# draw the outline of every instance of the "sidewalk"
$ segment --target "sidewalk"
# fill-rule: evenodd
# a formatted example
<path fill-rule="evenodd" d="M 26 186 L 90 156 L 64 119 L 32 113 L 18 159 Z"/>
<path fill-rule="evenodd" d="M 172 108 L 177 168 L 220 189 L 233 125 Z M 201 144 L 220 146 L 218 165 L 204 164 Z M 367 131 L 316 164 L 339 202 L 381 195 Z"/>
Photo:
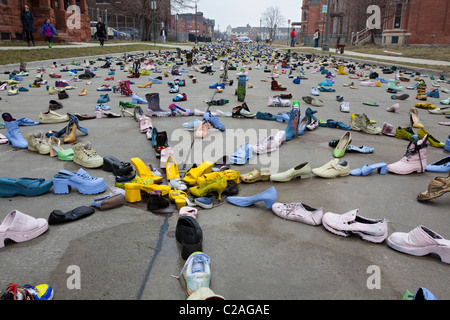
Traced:
<path fill-rule="evenodd" d="M 439 66 L 450 66 L 450 62 L 446 61 L 423 59 L 404 57 L 399 55 L 391 56 L 383 55 L 369 54 L 345 50 L 344 54 L 350 56 L 366 58 L 383 60 L 401 63 L 408 63 L 428 65 Z M 341 55 L 337 53 L 331 47 L 329 51 L 323 51 L 322 48 L 304 47 L 295 47 L 298 49 L 312 49 L 316 50 L 320 52 L 326 52 L 335 55 Z"/>

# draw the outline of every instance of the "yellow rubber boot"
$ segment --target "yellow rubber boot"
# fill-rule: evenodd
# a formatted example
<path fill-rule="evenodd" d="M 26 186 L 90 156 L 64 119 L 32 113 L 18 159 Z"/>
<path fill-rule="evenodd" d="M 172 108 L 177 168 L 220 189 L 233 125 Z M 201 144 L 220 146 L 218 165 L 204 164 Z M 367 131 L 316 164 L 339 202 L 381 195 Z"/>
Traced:
<path fill-rule="evenodd" d="M 148 193 L 155 191 L 161 191 L 162 195 L 162 196 L 167 195 L 171 191 L 171 187 L 166 185 L 148 184 L 146 185 L 138 183 L 125 183 L 125 199 L 126 201 L 132 203 L 142 201 L 141 190 Z"/>
<path fill-rule="evenodd" d="M 342 65 L 338 65 L 338 75 L 348 75 L 348 73 L 346 72 L 344 72 L 344 67 L 346 66 Z"/>

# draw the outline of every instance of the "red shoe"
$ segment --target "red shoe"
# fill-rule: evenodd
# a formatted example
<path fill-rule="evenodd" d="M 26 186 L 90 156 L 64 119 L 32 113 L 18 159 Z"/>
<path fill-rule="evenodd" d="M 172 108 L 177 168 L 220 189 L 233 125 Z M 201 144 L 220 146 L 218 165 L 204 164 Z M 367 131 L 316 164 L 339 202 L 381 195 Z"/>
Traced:
<path fill-rule="evenodd" d="M 109 77 L 104 80 L 106 81 L 110 81 L 114 80 L 114 76 L 110 77 Z"/>

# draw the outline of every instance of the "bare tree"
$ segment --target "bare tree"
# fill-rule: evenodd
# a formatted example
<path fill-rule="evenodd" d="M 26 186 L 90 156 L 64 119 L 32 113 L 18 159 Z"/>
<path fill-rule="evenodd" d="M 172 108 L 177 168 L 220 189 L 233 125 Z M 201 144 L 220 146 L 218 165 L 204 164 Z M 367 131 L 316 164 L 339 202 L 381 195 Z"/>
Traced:
<path fill-rule="evenodd" d="M 269 31 L 269 35 L 270 39 L 273 39 L 275 34 L 276 34 L 276 30 L 277 26 L 283 25 L 285 24 L 285 20 L 284 16 L 280 13 L 279 7 L 269 7 L 263 12 L 262 17 L 263 24 Z"/>
<path fill-rule="evenodd" d="M 189 9 L 193 8 L 192 3 L 196 1 L 194 0 L 127 0 L 123 0 L 114 6 L 122 13 L 127 16 L 133 17 L 141 21 L 143 26 L 142 35 L 142 41 L 148 41 L 152 39 L 154 24 L 159 26 L 162 21 L 167 26 L 172 10 Z M 156 9 L 154 14 L 151 8 L 151 2 L 156 1 Z"/>

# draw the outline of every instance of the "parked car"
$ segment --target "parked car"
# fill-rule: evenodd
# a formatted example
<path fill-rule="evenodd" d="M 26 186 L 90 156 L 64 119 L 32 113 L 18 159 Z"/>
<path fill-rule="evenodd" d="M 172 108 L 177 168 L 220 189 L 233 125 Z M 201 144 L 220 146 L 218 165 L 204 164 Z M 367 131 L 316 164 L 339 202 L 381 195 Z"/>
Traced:
<path fill-rule="evenodd" d="M 241 37 L 238 37 L 236 40 L 237 43 L 246 43 L 248 44 L 254 42 L 251 39 L 245 36 Z"/>
<path fill-rule="evenodd" d="M 134 40 L 140 40 L 141 38 L 141 34 L 140 30 L 135 29 L 130 27 L 122 27 L 117 29 L 119 29 L 119 31 L 129 34 L 130 38 Z"/>

